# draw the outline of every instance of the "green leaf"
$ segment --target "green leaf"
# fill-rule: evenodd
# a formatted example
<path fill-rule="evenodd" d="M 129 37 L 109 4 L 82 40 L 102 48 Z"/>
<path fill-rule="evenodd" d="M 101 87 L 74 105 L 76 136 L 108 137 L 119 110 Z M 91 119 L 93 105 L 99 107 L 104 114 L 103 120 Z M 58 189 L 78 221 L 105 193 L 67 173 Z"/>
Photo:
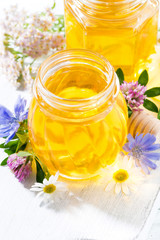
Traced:
<path fill-rule="evenodd" d="M 151 101 L 147 99 L 145 99 L 144 102 L 143 106 L 148 110 L 154 112 L 158 113 L 158 107 Z"/>
<path fill-rule="evenodd" d="M 18 143 L 15 151 L 16 153 L 20 151 L 21 150 L 22 152 L 25 148 L 26 144 L 23 144 L 20 140 Z"/>
<path fill-rule="evenodd" d="M 139 84 L 146 86 L 148 82 L 149 78 L 147 70 L 144 70 L 140 75 L 138 81 Z"/>
<path fill-rule="evenodd" d="M 22 143 L 24 144 L 24 142 L 25 144 L 28 139 L 28 134 L 22 134 L 18 133 L 15 135 L 17 135 L 21 142 Z"/>
<path fill-rule="evenodd" d="M 0 148 L 9 148 L 17 145 L 18 143 L 18 139 L 14 140 L 12 140 L 6 144 L 5 143 L 5 142 L 1 144 L 0 143 Z"/>
<path fill-rule="evenodd" d="M 119 79 L 120 85 L 124 82 L 124 74 L 121 68 L 118 68 L 116 72 L 117 75 Z"/>
<path fill-rule="evenodd" d="M 37 172 L 36 177 L 36 181 L 42 183 L 44 178 L 45 178 L 45 174 L 41 166 L 37 160 L 36 159 L 36 164 Z"/>
<path fill-rule="evenodd" d="M 4 143 L 0 144 L 0 148 L 3 148 L 6 153 L 10 155 L 11 154 L 17 152 L 16 150 L 18 145 L 19 145 L 20 142 L 19 139 L 14 139 L 16 140 L 12 140 L 6 144 Z"/>
<path fill-rule="evenodd" d="M 130 118 L 133 112 L 132 111 L 128 105 L 128 117 Z"/>
<path fill-rule="evenodd" d="M 19 148 L 17 152 L 21 151 L 25 151 L 27 144 L 23 144 L 22 146 L 22 143 L 19 147 Z"/>
<path fill-rule="evenodd" d="M 17 139 L 13 140 L 12 140 L 6 144 L 5 145 L 6 148 L 10 148 L 17 145 L 19 140 Z"/>
<path fill-rule="evenodd" d="M 154 87 L 156 88 L 152 88 L 146 91 L 145 94 L 147 97 L 155 97 L 160 95 L 160 87 Z"/>
<path fill-rule="evenodd" d="M 17 154 L 17 156 L 22 157 L 32 156 L 32 154 L 26 151 L 19 151 Z"/>
<path fill-rule="evenodd" d="M 6 158 L 2 161 L 0 165 L 3 166 L 7 165 L 7 163 L 8 157 Z"/>
<path fill-rule="evenodd" d="M 51 9 L 54 9 L 56 5 L 56 2 L 54 0 L 53 7 L 52 5 Z"/>
<path fill-rule="evenodd" d="M 9 155 L 14 154 L 16 152 L 10 149 L 6 149 L 3 151 Z"/>
<path fill-rule="evenodd" d="M 0 148 L 8 148 L 6 147 L 5 147 L 5 143 L 1 143 L 3 144 L 0 144 Z"/>
<path fill-rule="evenodd" d="M 157 118 L 160 120 L 160 108 L 158 112 Z"/>
<path fill-rule="evenodd" d="M 11 154 L 16 152 L 17 144 L 18 146 L 19 141 L 17 138 L 16 140 L 12 140 L 8 143 L 6 144 L 4 143 L 0 145 L 0 148 L 6 149 L 4 151 L 9 154 L 10 151 L 11 153 Z"/>

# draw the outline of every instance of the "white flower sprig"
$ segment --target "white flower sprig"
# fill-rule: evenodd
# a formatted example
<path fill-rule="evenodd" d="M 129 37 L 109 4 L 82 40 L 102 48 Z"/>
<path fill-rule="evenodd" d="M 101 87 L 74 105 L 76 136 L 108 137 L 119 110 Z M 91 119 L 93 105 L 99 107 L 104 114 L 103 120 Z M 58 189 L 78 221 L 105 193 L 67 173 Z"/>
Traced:
<path fill-rule="evenodd" d="M 29 14 L 15 6 L 11 6 L 9 10 L 5 11 L 5 16 L 2 23 L 3 35 L 0 43 L 2 46 L 0 49 L 0 64 L 3 74 L 5 74 L 7 79 L 11 80 L 17 87 L 22 86 L 24 87 L 31 84 L 35 78 L 35 74 L 41 62 L 40 58 L 49 54 L 51 54 L 58 50 L 63 49 L 65 41 L 64 34 L 64 20 L 63 16 L 56 16 L 53 10 L 55 5 L 51 8 L 46 8 L 44 12 L 39 13 Z"/>

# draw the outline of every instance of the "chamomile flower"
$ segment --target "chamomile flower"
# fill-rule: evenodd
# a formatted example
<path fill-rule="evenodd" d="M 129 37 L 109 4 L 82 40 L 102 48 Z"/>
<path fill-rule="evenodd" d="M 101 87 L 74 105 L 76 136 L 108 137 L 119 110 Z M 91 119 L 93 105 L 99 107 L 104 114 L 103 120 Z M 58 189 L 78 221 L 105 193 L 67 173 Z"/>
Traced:
<path fill-rule="evenodd" d="M 108 183 L 105 189 L 105 191 L 109 191 L 113 190 L 116 194 L 119 194 L 121 192 L 126 195 L 128 195 L 137 188 L 136 185 L 141 182 L 143 178 L 141 177 L 143 176 L 139 168 L 136 168 L 135 163 L 134 165 L 133 157 L 127 156 L 128 155 L 122 156 L 124 155 L 119 154 L 117 158 L 117 160 L 115 164 L 108 169 L 107 175 L 106 179 L 107 178 Z"/>
<path fill-rule="evenodd" d="M 46 178 L 43 181 L 43 183 L 39 183 L 37 182 L 32 186 L 30 190 L 34 192 L 38 192 L 37 197 L 41 197 L 40 205 L 42 203 L 46 204 L 51 203 L 55 203 L 61 200 L 65 195 L 68 191 L 66 184 L 62 182 L 57 181 L 59 176 L 59 170 L 55 175 L 55 176 L 51 175 L 48 181 Z"/>

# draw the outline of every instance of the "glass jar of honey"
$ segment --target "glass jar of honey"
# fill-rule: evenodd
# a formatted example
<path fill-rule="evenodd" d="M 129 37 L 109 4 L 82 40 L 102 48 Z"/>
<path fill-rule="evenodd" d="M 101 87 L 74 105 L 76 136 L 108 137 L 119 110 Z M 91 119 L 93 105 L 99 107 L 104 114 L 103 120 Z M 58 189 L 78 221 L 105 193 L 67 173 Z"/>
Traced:
<path fill-rule="evenodd" d="M 116 69 L 120 67 L 124 72 L 127 81 L 131 81 L 138 76 L 145 66 L 148 60 L 148 57 L 154 52 L 154 48 L 157 42 L 158 7 L 158 0 L 65 0 L 65 14 L 66 36 L 67 49 L 74 48 L 83 48 L 95 51 L 106 57 L 114 67 Z"/>
<path fill-rule="evenodd" d="M 65 50 L 55 54 L 46 60 L 41 66 L 38 72 L 33 88 L 34 96 L 30 106 L 29 115 L 29 132 L 31 143 L 35 152 L 43 163 L 47 166 L 48 170 L 52 174 L 59 170 L 61 176 L 73 179 L 84 179 L 98 175 L 105 166 L 112 164 L 126 139 L 127 131 L 127 109 L 125 101 L 119 89 L 119 82 L 113 68 L 107 60 L 102 56 L 86 50 Z"/>

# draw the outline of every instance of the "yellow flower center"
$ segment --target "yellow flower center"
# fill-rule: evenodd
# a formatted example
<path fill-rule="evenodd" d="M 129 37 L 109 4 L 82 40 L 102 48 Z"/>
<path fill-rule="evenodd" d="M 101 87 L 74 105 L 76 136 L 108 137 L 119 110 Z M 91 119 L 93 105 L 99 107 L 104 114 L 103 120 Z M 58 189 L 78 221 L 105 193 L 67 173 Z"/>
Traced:
<path fill-rule="evenodd" d="M 48 184 L 50 185 L 46 185 L 43 189 L 44 192 L 48 194 L 49 194 L 53 193 L 56 189 L 56 186 L 53 184 Z"/>
<path fill-rule="evenodd" d="M 126 181 L 129 177 L 129 175 L 127 171 L 123 169 L 120 169 L 113 174 L 113 179 L 117 182 L 121 182 L 119 183 Z"/>

